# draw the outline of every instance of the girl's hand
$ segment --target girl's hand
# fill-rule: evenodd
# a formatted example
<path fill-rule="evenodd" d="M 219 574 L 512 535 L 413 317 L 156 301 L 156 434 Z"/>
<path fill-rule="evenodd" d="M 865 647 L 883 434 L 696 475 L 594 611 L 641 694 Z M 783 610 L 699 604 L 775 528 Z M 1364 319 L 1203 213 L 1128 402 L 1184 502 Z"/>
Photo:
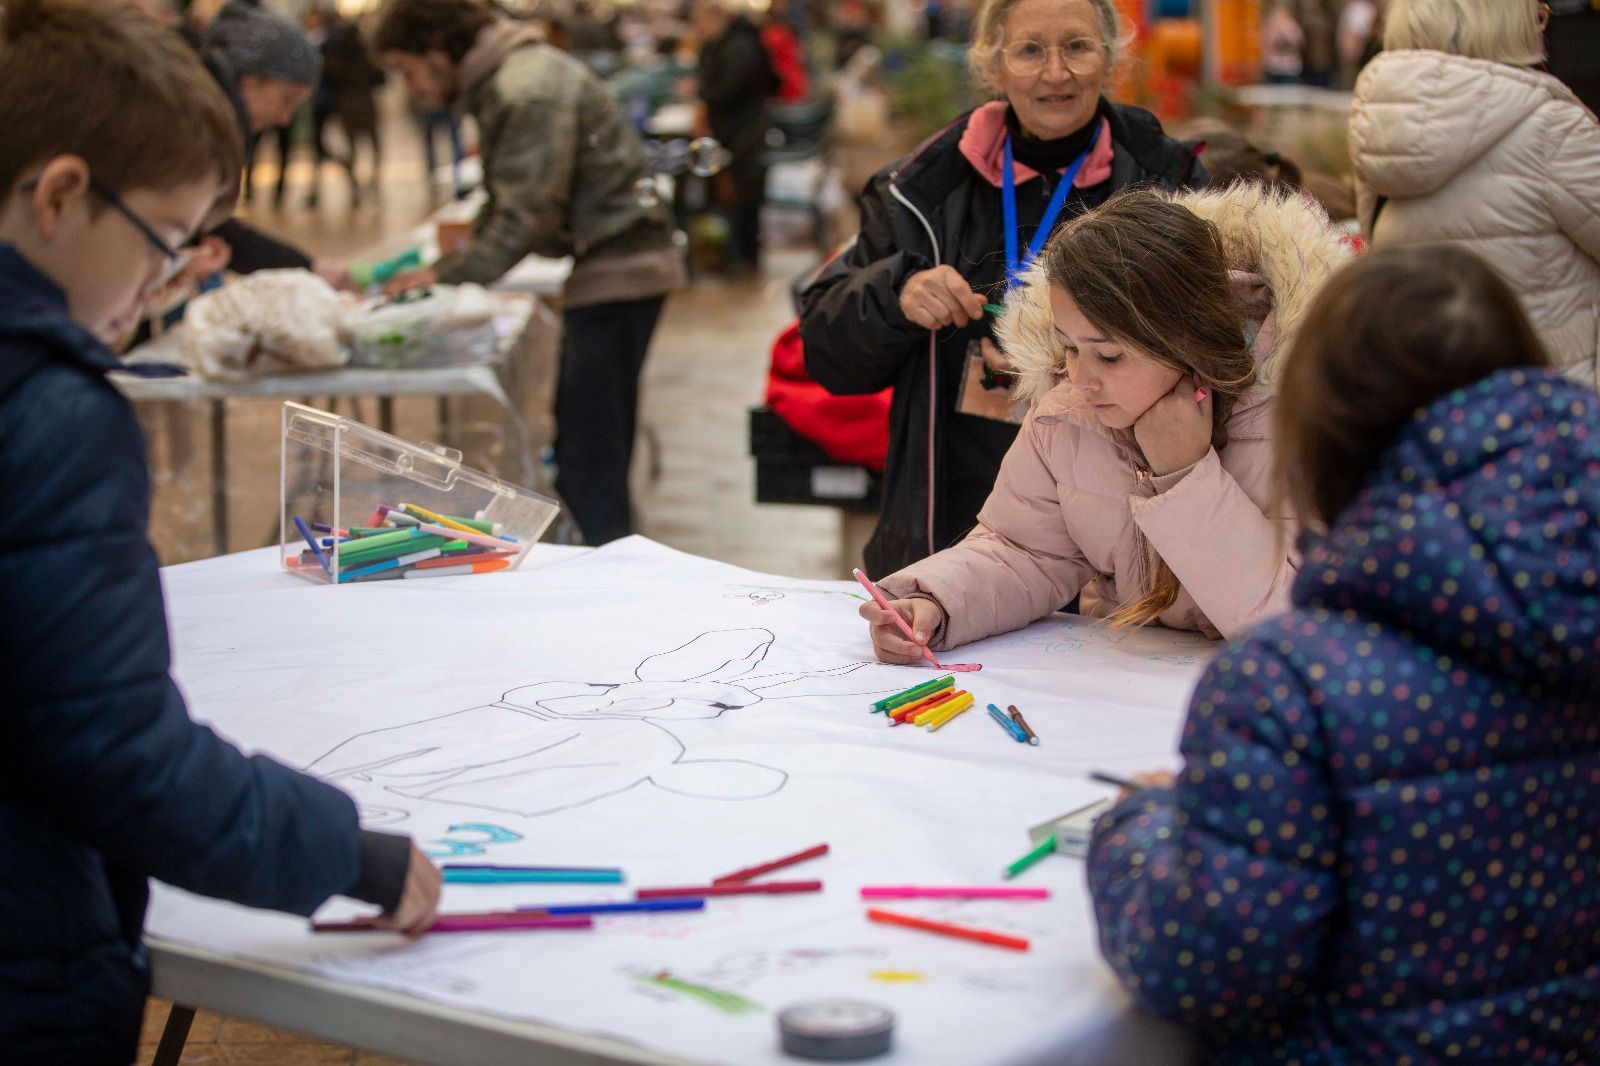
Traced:
<path fill-rule="evenodd" d="M 934 330 L 950 326 L 963 327 L 983 316 L 985 300 L 981 295 L 973 291 L 965 279 L 951 265 L 940 266 L 911 275 L 902 286 L 899 303 L 902 311 L 913 324 L 925 329 Z"/>
<path fill-rule="evenodd" d="M 870 600 L 860 607 L 859 614 L 870 623 L 874 650 L 881 662 L 904 665 L 920 664 L 927 661 L 922 649 L 926 647 L 929 637 L 944 621 L 944 611 L 932 601 L 924 598 L 915 597 L 890 601 L 890 605 L 911 627 L 918 636 L 917 642 L 908 641 L 889 613 Z"/>
<path fill-rule="evenodd" d="M 1138 419 L 1133 427 L 1136 439 L 1152 474 L 1160 476 L 1186 468 L 1202 459 L 1210 449 L 1213 430 L 1213 403 L 1208 389 L 1197 389 L 1194 379 L 1184 374 L 1169 393 L 1158 400 Z"/>
<path fill-rule="evenodd" d="M 1151 771 L 1131 775 L 1129 780 L 1141 790 L 1151 788 L 1170 787 L 1176 783 L 1176 776 L 1171 771 Z M 1118 796 L 1119 803 L 1137 793 L 1125 789 Z"/>

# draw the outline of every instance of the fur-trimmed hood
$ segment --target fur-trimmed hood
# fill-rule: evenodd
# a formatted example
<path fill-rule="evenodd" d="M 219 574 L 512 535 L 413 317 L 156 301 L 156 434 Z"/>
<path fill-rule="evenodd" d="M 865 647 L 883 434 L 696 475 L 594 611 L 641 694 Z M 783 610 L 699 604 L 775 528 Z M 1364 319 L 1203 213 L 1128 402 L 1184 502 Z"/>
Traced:
<path fill-rule="evenodd" d="M 1320 207 L 1302 195 L 1238 181 L 1225 188 L 1182 191 L 1164 194 L 1217 227 L 1240 300 L 1243 330 L 1250 339 L 1258 370 L 1258 386 L 1270 391 L 1275 384 L 1277 363 L 1291 346 L 1312 299 L 1323 282 L 1354 254 Z M 996 323 L 996 336 L 1019 375 L 1018 395 L 1037 403 L 1061 383 L 1055 372 L 1060 362 L 1060 346 L 1055 334 L 1047 280 L 1038 262 L 1026 273 L 1021 290 L 1007 301 L 1007 311 Z"/>

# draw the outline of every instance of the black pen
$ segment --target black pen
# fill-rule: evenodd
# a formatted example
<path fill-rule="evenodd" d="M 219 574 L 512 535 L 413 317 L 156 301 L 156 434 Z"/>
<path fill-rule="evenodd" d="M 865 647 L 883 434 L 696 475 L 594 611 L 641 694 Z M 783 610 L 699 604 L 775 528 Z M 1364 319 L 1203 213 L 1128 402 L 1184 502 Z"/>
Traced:
<path fill-rule="evenodd" d="M 1093 771 L 1088 774 L 1090 780 L 1132 792 L 1146 787 L 1127 779 L 1099 771 Z"/>

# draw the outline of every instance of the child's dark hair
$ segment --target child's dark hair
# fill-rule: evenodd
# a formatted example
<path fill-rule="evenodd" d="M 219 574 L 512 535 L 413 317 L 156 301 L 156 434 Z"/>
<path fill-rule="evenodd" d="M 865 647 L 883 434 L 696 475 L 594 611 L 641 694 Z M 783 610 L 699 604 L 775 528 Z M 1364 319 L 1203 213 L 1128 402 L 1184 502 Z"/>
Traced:
<path fill-rule="evenodd" d="M 1513 290 L 1480 257 L 1458 248 L 1444 245 L 1376 251 L 1341 269 L 1318 293 L 1283 365 L 1275 408 L 1275 442 L 1279 491 L 1303 526 L 1326 529 L 1355 498 L 1400 428 L 1430 401 L 1506 367 L 1551 365 Z"/>
<path fill-rule="evenodd" d="M 115 192 L 169 188 L 215 176 L 220 186 L 219 201 L 229 200 L 238 186 L 243 154 L 238 119 L 230 102 L 180 36 L 124 0 L 9 0 L 0 25 L 0 188 L 2 198 L 50 159 L 65 155 L 81 156 L 96 179 Z"/>
<path fill-rule="evenodd" d="M 383 9 L 373 36 L 373 49 L 375 53 L 398 52 L 413 55 L 422 55 L 435 51 L 444 52 L 453 63 L 459 63 L 475 43 L 481 31 L 497 19 L 497 11 L 484 0 L 391 0 Z"/>

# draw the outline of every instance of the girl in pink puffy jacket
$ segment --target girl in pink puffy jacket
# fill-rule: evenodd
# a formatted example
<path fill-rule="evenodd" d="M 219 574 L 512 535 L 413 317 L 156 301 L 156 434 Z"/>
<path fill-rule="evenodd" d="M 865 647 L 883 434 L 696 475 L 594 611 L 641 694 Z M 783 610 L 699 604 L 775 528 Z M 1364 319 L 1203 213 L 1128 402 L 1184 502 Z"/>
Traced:
<path fill-rule="evenodd" d="M 1009 301 L 997 331 L 1032 408 L 973 530 L 961 542 L 879 582 L 919 638 L 907 641 L 884 610 L 869 602 L 862 607 L 879 659 L 897 663 L 922 662 L 922 644 L 941 650 L 1025 626 L 1079 598 L 1080 612 L 1126 628 L 1158 623 L 1229 638 L 1282 607 L 1294 573 L 1289 522 L 1272 505 L 1270 424 L 1274 354 L 1285 347 L 1318 284 L 1349 254 L 1318 209 L 1298 197 L 1238 183 L 1228 189 L 1171 194 L 1142 190 L 1123 194 L 1058 230 Z"/>

